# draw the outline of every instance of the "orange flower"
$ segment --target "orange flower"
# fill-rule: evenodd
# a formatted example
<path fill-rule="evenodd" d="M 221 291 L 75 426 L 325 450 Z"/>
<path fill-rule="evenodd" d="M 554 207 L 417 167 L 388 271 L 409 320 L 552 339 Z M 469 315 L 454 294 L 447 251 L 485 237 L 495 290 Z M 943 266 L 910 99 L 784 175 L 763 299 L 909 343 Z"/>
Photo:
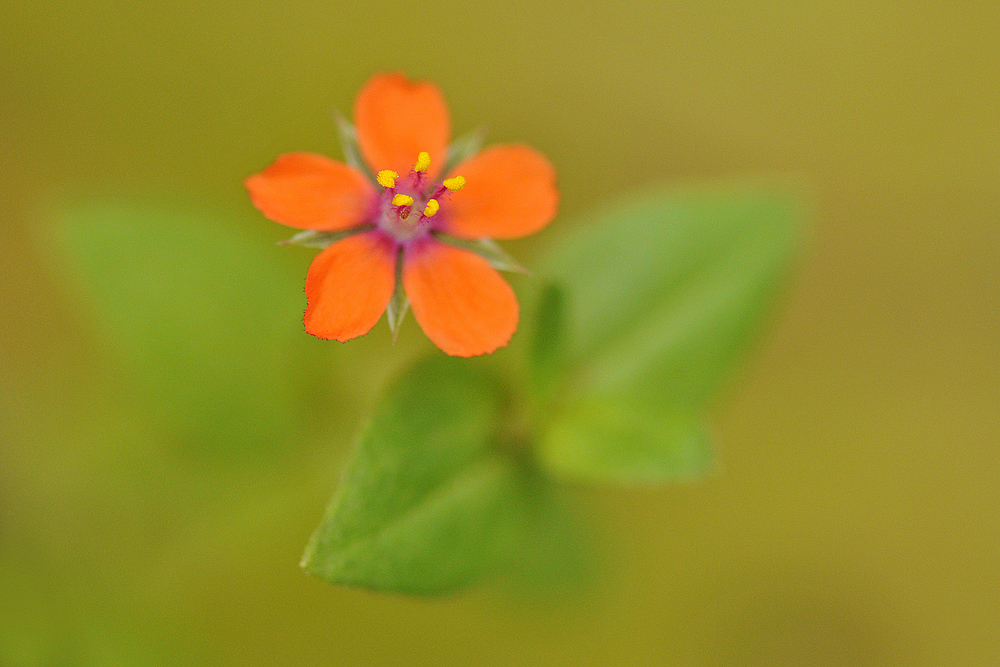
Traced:
<path fill-rule="evenodd" d="M 459 356 L 485 355 L 508 343 L 518 324 L 518 305 L 513 291 L 487 259 L 468 248 L 491 248 L 485 237 L 513 239 L 539 231 L 555 216 L 558 200 L 554 169 L 545 157 L 525 145 L 495 146 L 467 158 L 450 171 L 456 175 L 438 180 L 443 165 L 456 157 L 449 150 L 450 118 L 444 99 L 435 84 L 408 81 L 401 73 L 375 75 L 361 90 L 354 108 L 357 146 L 371 172 L 310 153 L 286 153 L 260 173 L 246 179 L 245 184 L 255 206 L 270 219 L 304 231 L 316 246 L 331 242 L 312 262 L 306 280 L 307 307 L 303 318 L 308 334 L 343 341 L 368 333 L 388 307 L 393 329 L 408 306 L 429 338 L 446 353 Z M 348 137 L 355 132 L 348 124 Z"/>

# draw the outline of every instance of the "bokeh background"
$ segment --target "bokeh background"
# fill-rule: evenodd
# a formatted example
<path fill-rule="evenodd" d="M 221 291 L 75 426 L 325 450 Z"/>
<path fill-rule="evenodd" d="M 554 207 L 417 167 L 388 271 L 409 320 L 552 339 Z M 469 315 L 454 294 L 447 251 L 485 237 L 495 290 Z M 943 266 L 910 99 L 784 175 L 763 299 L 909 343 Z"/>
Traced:
<path fill-rule="evenodd" d="M 983 2 L 536 2 L 255 2 L 12 0 L 0 17 L 0 665 L 360 665 L 365 664 L 994 665 L 1000 663 L 1000 353 L 1000 176 L 1000 4 Z M 273 317 L 226 305 L 212 320 L 221 359 L 271 359 L 259 343 L 261 323 L 287 328 L 301 364 L 301 384 L 277 385 L 264 426 L 225 426 L 217 436 L 192 442 L 155 393 L 198 389 L 182 370 L 157 390 L 144 383 L 58 241 L 56 213 L 68 202 L 153 200 L 220 221 L 224 256 L 247 249 L 247 280 L 232 275 L 214 298 L 241 284 L 255 298 L 254 272 L 277 271 L 299 286 L 312 251 L 271 245 L 286 233 L 250 207 L 240 182 L 282 152 L 305 149 L 340 157 L 331 112 L 348 110 L 369 74 L 388 68 L 438 82 L 451 104 L 456 132 L 486 126 L 492 141 L 524 140 L 548 154 L 558 168 L 563 199 L 561 217 L 538 237 L 505 246 L 528 264 L 584 210 L 654 180 L 700 181 L 760 173 L 791 174 L 813 192 L 806 251 L 773 325 L 716 415 L 720 463 L 707 480 L 660 489 L 571 488 L 565 491 L 593 525 L 599 564 L 593 584 L 579 596 L 539 600 L 497 586 L 442 600 L 416 600 L 330 587 L 302 573 L 297 559 L 327 500 L 356 427 L 387 375 L 430 348 L 411 318 L 392 347 L 383 321 L 369 337 L 344 345 L 308 339 L 296 318 L 303 295 Z M 118 319 L 146 321 L 141 301 Z M 192 276 L 189 258 L 178 256 L 178 274 Z"/>

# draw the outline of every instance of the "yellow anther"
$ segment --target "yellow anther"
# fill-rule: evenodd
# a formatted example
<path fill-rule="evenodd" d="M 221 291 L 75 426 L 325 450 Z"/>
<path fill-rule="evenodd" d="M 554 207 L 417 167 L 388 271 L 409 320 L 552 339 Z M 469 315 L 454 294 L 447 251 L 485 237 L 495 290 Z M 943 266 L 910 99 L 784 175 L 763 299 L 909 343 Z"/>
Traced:
<path fill-rule="evenodd" d="M 419 172 L 426 172 L 430 165 L 430 158 L 428 152 L 420 152 L 417 159 L 416 163 L 414 167 L 414 171 Z"/>
<path fill-rule="evenodd" d="M 446 179 L 441 184 L 450 191 L 457 191 L 462 189 L 466 183 L 466 179 L 461 176 L 457 176 Z"/>
<path fill-rule="evenodd" d="M 395 184 L 395 179 L 399 177 L 396 172 L 389 170 L 381 170 L 377 176 L 377 182 L 382 186 L 388 188 L 393 188 Z"/>
<path fill-rule="evenodd" d="M 414 201 L 412 197 L 404 194 L 396 194 L 391 201 L 394 206 L 408 206 L 412 205 Z"/>
<path fill-rule="evenodd" d="M 426 217 L 431 217 L 437 213 L 440 207 L 438 201 L 432 198 L 428 200 L 425 208 L 423 214 Z"/>

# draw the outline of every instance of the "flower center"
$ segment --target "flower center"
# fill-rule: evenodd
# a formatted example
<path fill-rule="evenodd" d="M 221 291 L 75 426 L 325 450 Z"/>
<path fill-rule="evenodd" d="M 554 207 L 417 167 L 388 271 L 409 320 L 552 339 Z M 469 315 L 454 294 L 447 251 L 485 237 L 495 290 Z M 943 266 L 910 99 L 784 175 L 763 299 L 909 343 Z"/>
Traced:
<path fill-rule="evenodd" d="M 377 182 L 385 189 L 380 195 L 378 212 L 376 222 L 379 228 L 401 242 L 408 241 L 431 231 L 434 216 L 438 214 L 443 196 L 459 190 L 465 185 L 465 179 L 460 176 L 444 179 L 440 184 L 429 184 L 427 178 L 427 171 L 430 165 L 429 153 L 420 152 L 413 169 L 402 179 L 396 172 L 389 170 L 380 171 L 377 176 Z"/>

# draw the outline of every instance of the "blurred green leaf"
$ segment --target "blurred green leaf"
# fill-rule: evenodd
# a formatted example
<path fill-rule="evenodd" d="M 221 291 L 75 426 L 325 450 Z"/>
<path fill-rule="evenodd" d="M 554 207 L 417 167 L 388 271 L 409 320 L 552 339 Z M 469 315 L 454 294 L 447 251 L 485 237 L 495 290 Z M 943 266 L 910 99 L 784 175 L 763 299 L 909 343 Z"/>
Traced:
<path fill-rule="evenodd" d="M 523 542 L 529 500 L 520 470 L 499 451 L 500 395 L 496 386 L 472 362 L 434 356 L 413 367 L 390 389 L 371 418 L 322 523 L 311 538 L 302 565 L 313 574 L 329 582 L 403 593 L 442 594 L 467 586 L 514 560 Z"/>
<path fill-rule="evenodd" d="M 636 482 L 661 482 L 695 478 L 708 470 L 712 460 L 710 443 L 700 415 L 668 411 L 661 406 L 645 404 L 639 397 L 612 396 L 573 402 L 554 417 L 542 437 L 538 453 L 544 465 L 572 477 L 597 481 Z"/>
<path fill-rule="evenodd" d="M 539 273 L 551 277 L 565 290 L 566 362 L 563 369 L 566 392 L 563 409 L 554 416 L 541 440 L 540 460 L 564 475 L 643 481 L 689 476 L 704 468 L 708 457 L 705 437 L 697 423 L 746 347 L 755 327 L 786 270 L 795 242 L 799 207 L 794 197 L 777 188 L 739 186 L 731 189 L 654 192 L 599 213 L 539 263 Z"/>
<path fill-rule="evenodd" d="M 544 403 L 548 398 L 563 367 L 565 350 L 565 297 L 562 290 L 555 284 L 548 283 L 542 286 L 537 296 L 533 300 L 534 317 L 529 325 L 530 330 L 527 354 L 531 386 L 536 399 Z"/>
<path fill-rule="evenodd" d="M 221 457 L 227 461 L 263 454 L 281 455 L 309 423 L 322 382 L 315 352 L 302 329 L 302 276 L 273 245 L 250 238 L 222 215 L 147 202 L 92 202 L 63 208 L 56 222 L 57 239 L 94 307 L 96 322 L 139 385 L 141 402 L 177 440 L 201 457 Z"/>
<path fill-rule="evenodd" d="M 519 552 L 513 582 L 519 585 L 521 595 L 527 593 L 536 601 L 544 600 L 566 602 L 582 594 L 590 581 L 596 565 L 592 537 L 577 505 L 578 497 L 567 497 L 567 493 L 580 490 L 557 485 L 537 467 L 533 466 L 526 477 L 528 494 L 530 499 L 530 510 L 525 539 Z"/>

